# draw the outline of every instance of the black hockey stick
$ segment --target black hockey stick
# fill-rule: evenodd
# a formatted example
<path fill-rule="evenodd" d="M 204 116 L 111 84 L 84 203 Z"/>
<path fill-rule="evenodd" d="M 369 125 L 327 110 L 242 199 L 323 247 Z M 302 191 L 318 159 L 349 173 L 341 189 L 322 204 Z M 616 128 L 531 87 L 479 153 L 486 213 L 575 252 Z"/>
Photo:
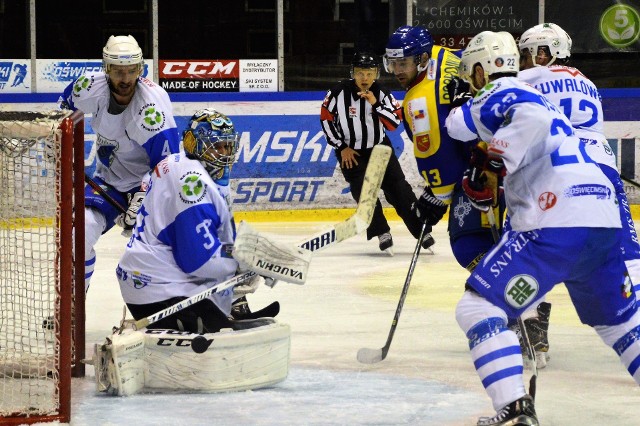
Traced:
<path fill-rule="evenodd" d="M 527 353 L 527 356 L 532 365 L 532 376 L 529 385 L 529 393 L 532 398 L 535 399 L 536 387 L 538 371 L 537 370 L 537 361 L 535 352 L 527 333 L 524 322 L 521 316 L 518 316 L 517 322 L 520 329 L 521 337 Z M 493 238 L 495 243 L 498 243 L 500 239 L 493 208 L 490 208 L 486 213 L 488 221 L 490 225 Z"/>
<path fill-rule="evenodd" d="M 425 222 L 420 232 L 407 275 L 405 281 L 392 323 L 385 345 L 381 349 L 361 348 L 357 354 L 357 360 L 362 363 L 371 364 L 379 362 L 386 358 L 388 352 L 393 338 L 408 290 L 421 248 L 422 240 L 427 226 Z"/>
<path fill-rule="evenodd" d="M 624 176 L 625 175 L 620 174 L 621 179 L 634 186 L 640 188 L 640 183 L 637 182 L 631 179 Z"/>
<path fill-rule="evenodd" d="M 127 209 L 126 209 L 117 201 L 112 197 L 96 182 L 85 173 L 84 178 L 85 182 L 93 189 L 97 192 L 108 202 L 114 207 L 122 213 L 126 213 Z"/>

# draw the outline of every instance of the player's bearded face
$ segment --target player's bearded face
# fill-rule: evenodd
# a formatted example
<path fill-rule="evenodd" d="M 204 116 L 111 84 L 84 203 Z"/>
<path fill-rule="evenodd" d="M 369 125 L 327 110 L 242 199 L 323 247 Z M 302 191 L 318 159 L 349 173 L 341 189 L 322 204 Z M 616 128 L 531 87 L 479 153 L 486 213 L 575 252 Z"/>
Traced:
<path fill-rule="evenodd" d="M 140 65 L 112 65 L 108 73 L 110 81 L 111 90 L 117 95 L 124 97 L 131 97 L 135 90 L 137 79 L 140 74 Z"/>
<path fill-rule="evenodd" d="M 405 57 L 407 58 L 395 59 L 389 63 L 389 70 L 393 73 L 400 84 L 405 88 L 413 81 L 417 74 L 417 67 L 415 61 L 413 57 Z"/>

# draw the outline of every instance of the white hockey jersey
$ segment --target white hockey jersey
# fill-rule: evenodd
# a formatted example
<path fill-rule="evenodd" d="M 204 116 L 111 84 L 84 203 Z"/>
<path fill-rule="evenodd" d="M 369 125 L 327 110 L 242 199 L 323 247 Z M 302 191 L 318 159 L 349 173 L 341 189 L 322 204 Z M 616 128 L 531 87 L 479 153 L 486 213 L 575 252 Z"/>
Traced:
<path fill-rule="evenodd" d="M 102 72 L 82 75 L 64 91 L 64 99 L 70 108 L 80 110 L 87 114 L 93 114 L 91 126 L 96 134 L 96 175 L 122 193 L 140 186 L 143 176 L 160 161 L 168 155 L 179 152 L 180 140 L 172 112 L 172 106 L 166 91 L 146 78 L 139 77 L 134 95 L 130 103 L 123 112 L 116 114 L 109 113 L 110 91 L 106 75 Z"/>
<path fill-rule="evenodd" d="M 215 184 L 200 162 L 188 158 L 183 154 L 174 154 L 161 161 L 152 172 L 149 189 L 139 212 L 132 236 L 120 261 L 117 272 L 120 279 L 122 295 L 126 303 L 145 304 L 156 302 L 179 296 L 192 296 L 219 282 L 227 280 L 235 274 L 238 264 L 231 256 L 230 249 L 235 239 L 235 229 L 231 212 L 224 196 L 224 189 Z M 232 289 L 213 295 L 212 299 L 225 314 L 229 314 L 232 298 Z"/>
<path fill-rule="evenodd" d="M 471 116 L 481 139 L 489 142 L 489 152 L 502 158 L 507 171 L 504 181 L 506 204 L 511 217 L 512 228 L 516 231 L 527 231 L 535 229 L 563 227 L 594 227 L 617 228 L 621 226 L 614 188 L 595 162 L 586 155 L 585 146 L 576 136 L 566 116 L 537 90 L 514 77 L 505 77 L 488 84 L 475 96 L 470 108 Z"/>
<path fill-rule="evenodd" d="M 576 132 L 576 136 L 587 140 L 587 154 L 598 163 L 617 169 L 615 156 L 604 135 L 604 124 L 603 111 L 600 94 L 595 84 L 575 68 L 558 65 L 552 65 L 548 67 L 537 66 L 519 72 L 518 78 L 535 87 L 548 99 L 562 110 L 569 119 Z"/>

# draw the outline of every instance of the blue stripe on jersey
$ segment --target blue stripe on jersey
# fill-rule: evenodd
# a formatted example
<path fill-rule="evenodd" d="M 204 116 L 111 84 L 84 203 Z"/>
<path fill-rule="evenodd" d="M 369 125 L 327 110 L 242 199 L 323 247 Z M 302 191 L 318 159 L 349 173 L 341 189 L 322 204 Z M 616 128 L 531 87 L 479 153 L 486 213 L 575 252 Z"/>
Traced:
<path fill-rule="evenodd" d="M 500 90 L 490 96 L 483 104 L 480 111 L 480 120 L 484 126 L 488 129 L 490 133 L 494 134 L 505 120 L 505 113 L 507 109 L 513 106 L 517 103 L 534 103 L 542 105 L 549 109 L 549 102 L 545 102 L 542 95 L 526 90 L 519 88 L 511 87 L 511 88 Z"/>
<path fill-rule="evenodd" d="M 178 153 L 180 141 L 177 129 L 175 128 L 168 128 L 161 132 L 156 134 L 142 145 L 146 151 L 150 159 L 150 168 L 152 169 L 161 161 L 170 154 Z"/>
<path fill-rule="evenodd" d="M 187 209 L 178 214 L 173 222 L 158 234 L 159 240 L 172 248 L 174 258 L 179 267 L 186 273 L 190 273 L 198 269 L 210 259 L 221 245 L 216 229 L 221 225 L 221 220 L 216 210 L 212 204 L 198 204 Z"/>
<path fill-rule="evenodd" d="M 467 102 L 460 107 L 462 110 L 464 122 L 468 129 L 472 132 L 477 134 L 477 129 L 473 120 L 471 113 L 471 102 Z"/>
<path fill-rule="evenodd" d="M 75 81 L 72 81 L 72 82 L 68 84 L 64 90 L 62 95 L 61 96 L 63 100 L 63 102 L 67 104 L 67 107 L 71 108 L 74 112 L 77 109 L 74 104 L 73 101 L 73 89 Z"/>

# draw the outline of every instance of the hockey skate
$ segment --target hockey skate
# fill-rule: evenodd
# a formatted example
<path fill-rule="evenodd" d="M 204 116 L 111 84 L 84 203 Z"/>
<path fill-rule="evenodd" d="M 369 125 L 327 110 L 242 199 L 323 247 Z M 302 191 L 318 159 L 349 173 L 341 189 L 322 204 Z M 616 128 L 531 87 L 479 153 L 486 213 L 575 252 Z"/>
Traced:
<path fill-rule="evenodd" d="M 393 256 L 393 241 L 392 237 L 390 233 L 384 233 L 378 236 L 379 242 L 379 246 L 380 250 L 384 252 L 390 256 Z"/>
<path fill-rule="evenodd" d="M 259 311 L 252 312 L 248 305 L 247 296 L 243 296 L 234 301 L 231 308 L 230 319 L 235 321 L 242 320 L 250 320 L 267 317 L 272 318 L 276 316 L 279 312 L 279 302 L 274 302 Z"/>
<path fill-rule="evenodd" d="M 531 396 L 525 394 L 525 396 L 509 404 L 503 408 L 493 417 L 482 417 L 478 419 L 477 426 L 538 426 L 539 424 L 534 406 L 534 402 Z"/>

